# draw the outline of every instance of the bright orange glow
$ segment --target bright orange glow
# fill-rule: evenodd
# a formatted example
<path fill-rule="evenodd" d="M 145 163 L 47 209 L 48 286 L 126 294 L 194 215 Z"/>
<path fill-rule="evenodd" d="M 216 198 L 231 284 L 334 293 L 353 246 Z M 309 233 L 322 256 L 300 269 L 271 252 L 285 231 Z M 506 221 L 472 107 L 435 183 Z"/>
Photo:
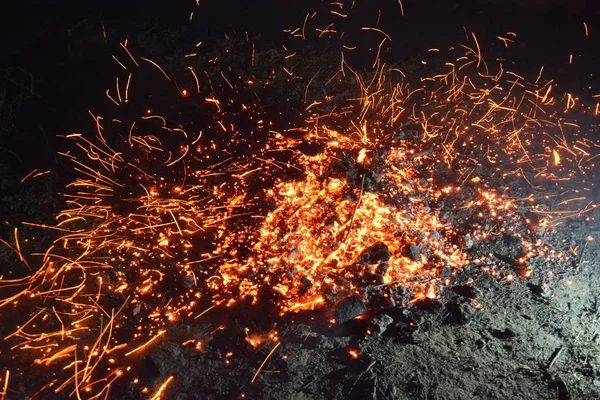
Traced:
<path fill-rule="evenodd" d="M 164 399 L 163 394 L 167 388 L 170 383 L 174 380 L 174 376 L 169 376 L 167 379 L 157 390 L 149 399 L 150 400 L 159 400 Z"/>

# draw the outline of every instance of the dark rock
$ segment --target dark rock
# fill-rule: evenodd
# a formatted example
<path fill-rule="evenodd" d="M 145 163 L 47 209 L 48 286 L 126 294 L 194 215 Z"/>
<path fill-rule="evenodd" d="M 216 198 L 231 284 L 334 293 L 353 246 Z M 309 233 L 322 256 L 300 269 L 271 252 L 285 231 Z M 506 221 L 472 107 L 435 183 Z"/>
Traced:
<path fill-rule="evenodd" d="M 475 240 L 470 236 L 466 236 L 461 238 L 460 243 L 461 247 L 466 250 L 471 249 L 476 245 Z"/>
<path fill-rule="evenodd" d="M 503 329 L 505 330 L 494 329 L 491 331 L 491 335 L 496 338 L 502 340 L 508 340 L 512 338 L 516 335 L 513 331 L 508 328 Z"/>
<path fill-rule="evenodd" d="M 469 302 L 450 302 L 446 304 L 446 322 L 456 324 L 463 325 L 469 323 L 477 311 L 473 304 Z"/>
<path fill-rule="evenodd" d="M 527 285 L 533 295 L 544 299 L 547 299 L 551 297 L 551 291 L 549 287 L 547 286 L 534 284 L 532 283 L 528 283 Z"/>
<path fill-rule="evenodd" d="M 341 300 L 337 305 L 334 313 L 334 317 L 337 324 L 343 324 L 362 314 L 366 313 L 366 306 L 361 296 L 357 294 L 355 294 Z"/>
<path fill-rule="evenodd" d="M 383 177 L 382 175 L 374 172 L 372 172 L 370 178 L 375 184 L 379 184 L 382 181 Z"/>
<path fill-rule="evenodd" d="M 402 131 L 400 131 L 396 133 L 393 140 L 396 141 L 396 142 L 406 138 L 406 133 Z"/>
<path fill-rule="evenodd" d="M 403 248 L 402 253 L 403 256 L 410 258 L 414 261 L 419 261 L 420 259 L 420 251 L 418 247 L 418 246 L 413 243 L 410 243 Z"/>
<path fill-rule="evenodd" d="M 159 348 L 149 354 L 147 357 L 155 367 L 161 376 L 165 376 L 173 373 L 177 371 L 185 371 L 186 368 L 184 364 L 186 364 L 185 358 L 183 355 L 183 348 L 179 345 L 171 342 L 167 342 L 162 344 Z"/>
<path fill-rule="evenodd" d="M 363 275 L 368 285 L 381 285 L 385 283 L 385 278 L 383 275 L 376 273 L 372 273 L 368 271 Z"/>
<path fill-rule="evenodd" d="M 512 259 L 516 260 L 524 256 L 527 252 L 523 246 L 520 239 L 516 236 L 508 234 L 504 234 L 502 238 L 505 250 L 502 254 Z"/>
<path fill-rule="evenodd" d="M 476 298 L 476 290 L 472 286 L 466 285 L 456 285 L 451 288 L 451 291 L 463 297 L 472 299 Z"/>
<path fill-rule="evenodd" d="M 440 309 L 442 305 L 442 304 L 439 300 L 435 299 L 432 299 L 426 298 L 416 302 L 413 304 L 414 308 L 423 311 L 435 311 Z"/>
<path fill-rule="evenodd" d="M 185 289 L 188 289 L 194 286 L 196 286 L 196 280 L 194 276 L 192 275 L 185 275 L 182 279 L 182 284 Z"/>
<path fill-rule="evenodd" d="M 380 275 L 385 275 L 389 267 L 389 265 L 385 262 L 383 262 L 379 264 L 376 269 L 376 273 Z"/>
<path fill-rule="evenodd" d="M 371 319 L 369 326 L 369 330 L 376 335 L 380 335 L 386 331 L 388 326 L 393 322 L 393 318 L 386 314 L 381 314 Z"/>
<path fill-rule="evenodd" d="M 313 286 L 313 284 L 309 277 L 304 276 L 301 278 L 301 282 L 304 287 L 309 288 Z"/>
<path fill-rule="evenodd" d="M 413 335 L 418 328 L 417 326 L 409 322 L 403 321 L 399 321 L 394 327 L 393 331 L 395 335 L 397 340 L 401 343 L 410 343 L 414 342 Z"/>
<path fill-rule="evenodd" d="M 359 257 L 358 262 L 364 264 L 376 264 L 382 262 L 388 261 L 391 255 L 389 250 L 387 246 L 382 242 L 378 242 L 363 251 Z"/>
<path fill-rule="evenodd" d="M 338 174 L 345 173 L 348 186 L 349 185 L 355 187 L 360 187 L 362 180 L 358 167 L 353 159 L 348 157 L 343 159 L 332 164 L 332 168 L 333 172 Z"/>
<path fill-rule="evenodd" d="M 382 175 L 372 171 L 368 170 L 363 173 L 365 174 L 364 189 L 365 191 L 374 192 L 378 192 L 380 188 L 379 189 L 379 185 L 383 179 Z"/>

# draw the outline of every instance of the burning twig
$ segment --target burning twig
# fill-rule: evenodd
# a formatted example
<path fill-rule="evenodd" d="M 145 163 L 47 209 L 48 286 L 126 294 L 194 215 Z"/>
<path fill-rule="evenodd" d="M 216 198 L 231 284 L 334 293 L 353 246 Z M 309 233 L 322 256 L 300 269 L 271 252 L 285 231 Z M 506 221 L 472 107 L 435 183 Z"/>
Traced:
<path fill-rule="evenodd" d="M 257 370 L 255 374 L 251 380 L 251 383 L 254 383 L 260 372 L 264 366 L 271 356 L 279 346 L 280 346 L 281 342 L 278 342 L 271 350 L 261 364 Z"/>
<path fill-rule="evenodd" d="M 3 388 L 1 392 L 0 393 L 0 400 L 5 400 L 5 399 L 8 394 L 8 387 L 10 376 L 10 370 L 7 369 L 5 372 L 5 375 L 3 384 Z"/>
<path fill-rule="evenodd" d="M 161 385 L 149 400 L 159 400 L 163 399 L 163 394 L 167 388 L 169 384 L 173 381 L 174 377 L 175 376 L 169 376 L 164 383 L 161 384 Z"/>

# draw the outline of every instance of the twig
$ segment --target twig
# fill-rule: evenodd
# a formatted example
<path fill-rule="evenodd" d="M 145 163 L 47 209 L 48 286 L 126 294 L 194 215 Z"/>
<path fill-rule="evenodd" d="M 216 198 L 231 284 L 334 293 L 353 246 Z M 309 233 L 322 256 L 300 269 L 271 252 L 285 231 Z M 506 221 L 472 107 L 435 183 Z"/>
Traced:
<path fill-rule="evenodd" d="M 0 392 L 0 399 L 3 400 L 4 400 L 8 392 L 8 386 L 10 375 L 10 371 L 7 369 L 5 373 L 4 386 L 2 392 Z"/>
<path fill-rule="evenodd" d="M 256 372 L 251 381 L 251 383 L 254 383 L 258 375 L 264 366 L 276 349 L 280 346 L 281 342 L 278 342 L 269 353 L 267 356 L 263 361 Z"/>
<path fill-rule="evenodd" d="M 581 262 L 583 258 L 583 256 L 586 250 L 587 246 L 589 242 L 587 241 L 585 241 L 579 254 L 577 258 L 576 266 L 579 267 L 581 267 Z"/>
<path fill-rule="evenodd" d="M 558 348 L 555 350 L 550 358 L 547 368 L 547 370 L 551 370 L 564 351 L 565 347 L 563 345 L 562 347 Z"/>
<path fill-rule="evenodd" d="M 23 160 L 13 151 L 9 149 L 2 147 L 0 147 L 0 151 L 3 151 L 8 153 L 12 155 L 21 163 L 23 163 Z"/>
<path fill-rule="evenodd" d="M 348 230 L 344 239 L 344 240 L 341 242 L 345 244 L 344 249 L 344 255 L 347 248 L 346 244 L 350 236 L 357 209 L 358 209 L 361 203 L 362 198 L 364 190 L 364 185 L 365 181 L 366 173 L 364 170 L 365 163 L 363 160 L 363 171 L 361 184 L 361 188 L 357 202 L 352 214 L 351 218 L 349 223 Z"/>
<path fill-rule="evenodd" d="M 369 372 L 371 369 L 376 363 L 376 361 L 371 362 L 369 365 L 365 370 L 361 372 L 357 378 L 348 392 L 348 395 L 351 395 L 350 394 L 358 382 L 362 377 L 365 373 Z"/>
<path fill-rule="evenodd" d="M 313 376 L 309 377 L 309 380 L 300 387 L 299 391 L 302 391 L 307 388 L 311 385 L 316 382 L 316 380 Z"/>

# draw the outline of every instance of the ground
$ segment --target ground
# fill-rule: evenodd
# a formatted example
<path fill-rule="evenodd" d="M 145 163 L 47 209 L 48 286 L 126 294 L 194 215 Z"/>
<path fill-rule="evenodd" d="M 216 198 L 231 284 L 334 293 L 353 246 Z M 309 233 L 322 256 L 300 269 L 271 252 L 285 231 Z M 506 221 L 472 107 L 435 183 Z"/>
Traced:
<path fill-rule="evenodd" d="M 202 353 L 181 348 L 175 337 L 149 356 L 159 382 L 172 375 L 180 377 L 171 394 L 179 399 L 220 398 L 317 399 L 369 398 L 378 399 L 591 399 L 600 397 L 600 381 L 598 377 L 599 335 L 597 302 L 600 288 L 598 276 L 598 231 L 585 224 L 574 223 L 553 232 L 551 242 L 573 241 L 586 244 L 576 267 L 555 270 L 555 278 L 543 280 L 550 285 L 542 288 L 538 279 L 517 279 L 511 283 L 482 274 L 477 277 L 471 291 L 449 290 L 445 297 L 450 300 L 412 309 L 395 309 L 383 310 L 394 319 L 383 334 L 366 336 L 359 323 L 342 329 L 327 324 L 326 312 L 302 317 L 292 325 L 285 323 L 279 327 L 282 344 L 268 361 L 254 383 L 249 382 L 272 347 L 267 346 L 249 355 L 245 350 L 238 358 L 235 352 L 244 348 L 241 333 L 234 328 L 225 328 L 222 337 L 208 335 L 224 321 L 181 327 L 207 342 Z M 225 326 L 243 325 L 262 318 L 256 314 L 245 321 L 228 321 Z M 478 311 L 464 299 L 474 296 L 482 307 Z M 545 274 L 549 265 L 541 263 L 535 270 L 540 276 Z M 356 349 L 361 353 L 357 360 L 348 354 L 349 349 Z M 459 312 L 450 305 L 463 304 Z M 230 359 L 225 354 L 230 350 L 235 353 Z M 232 345 L 237 335 L 239 346 Z"/>

